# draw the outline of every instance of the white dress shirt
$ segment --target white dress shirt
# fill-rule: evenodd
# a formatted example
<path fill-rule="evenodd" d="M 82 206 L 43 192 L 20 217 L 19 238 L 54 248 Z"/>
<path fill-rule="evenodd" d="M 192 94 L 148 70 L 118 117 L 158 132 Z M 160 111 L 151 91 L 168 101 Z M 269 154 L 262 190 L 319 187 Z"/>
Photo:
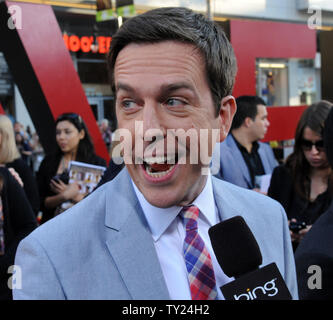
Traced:
<path fill-rule="evenodd" d="M 191 294 L 188 280 L 188 276 L 183 253 L 183 244 L 185 237 L 185 229 L 183 223 L 178 215 L 183 207 L 175 206 L 167 208 L 159 208 L 151 205 L 144 197 L 132 181 L 132 183 L 150 228 L 154 242 L 155 247 L 164 277 L 171 299 L 178 300 L 191 300 Z M 213 251 L 207 229 L 221 221 L 215 204 L 211 178 L 209 173 L 205 187 L 192 204 L 198 207 L 200 211 L 198 221 L 198 231 L 204 242 L 211 256 L 215 275 L 218 294 L 218 299 L 224 299 L 219 287 L 234 279 L 226 276 L 223 272 L 217 261 Z"/>

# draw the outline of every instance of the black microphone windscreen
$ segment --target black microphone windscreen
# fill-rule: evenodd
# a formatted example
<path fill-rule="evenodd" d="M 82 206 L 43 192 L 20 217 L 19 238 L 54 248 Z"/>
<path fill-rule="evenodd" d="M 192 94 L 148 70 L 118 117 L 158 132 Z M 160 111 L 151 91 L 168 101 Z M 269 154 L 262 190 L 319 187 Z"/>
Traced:
<path fill-rule="evenodd" d="M 242 216 L 237 216 L 221 222 L 211 227 L 208 231 L 216 258 L 224 273 L 229 277 L 234 277 L 236 278 L 243 274 L 247 273 L 256 269 L 262 264 L 262 256 L 257 242 Z"/>

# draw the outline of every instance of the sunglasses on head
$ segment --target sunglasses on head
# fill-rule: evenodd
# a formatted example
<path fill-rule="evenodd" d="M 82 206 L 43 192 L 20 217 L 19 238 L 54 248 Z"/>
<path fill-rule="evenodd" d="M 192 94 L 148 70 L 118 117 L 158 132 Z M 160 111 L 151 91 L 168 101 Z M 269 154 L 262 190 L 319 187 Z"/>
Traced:
<path fill-rule="evenodd" d="M 302 139 L 301 143 L 303 150 L 307 151 L 311 150 L 313 146 L 319 151 L 324 151 L 324 142 L 325 141 L 321 140 L 314 142 L 304 139 Z"/>

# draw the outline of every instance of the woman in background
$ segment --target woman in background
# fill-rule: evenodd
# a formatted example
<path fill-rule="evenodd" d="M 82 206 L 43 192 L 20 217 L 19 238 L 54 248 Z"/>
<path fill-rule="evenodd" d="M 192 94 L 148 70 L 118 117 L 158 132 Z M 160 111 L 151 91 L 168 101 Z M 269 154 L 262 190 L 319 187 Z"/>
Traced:
<path fill-rule="evenodd" d="M 64 209 L 64 205 L 70 203 L 74 204 L 80 201 L 84 196 L 80 191 L 77 183 L 68 183 L 69 179 L 68 169 L 70 161 L 78 161 L 90 164 L 102 166 L 106 166 L 106 161 L 96 155 L 94 149 L 91 139 L 86 126 L 81 117 L 75 113 L 66 113 L 59 116 L 56 121 L 56 135 L 57 149 L 54 154 L 46 156 L 41 163 L 37 176 L 37 181 L 39 189 L 40 195 L 42 215 L 41 223 L 45 222 L 53 217 Z"/>
<path fill-rule="evenodd" d="M 4 165 L 8 168 L 13 168 L 17 172 L 23 183 L 23 187 L 27 197 L 36 216 L 38 215 L 39 210 L 40 206 L 38 190 L 37 184 L 34 176 L 32 171 L 25 161 L 22 159 L 15 142 L 14 131 L 13 125 L 11 121 L 8 117 L 4 115 L 0 115 L 0 164 Z"/>
<path fill-rule="evenodd" d="M 329 186 L 332 184 L 332 170 L 328 162 L 323 143 L 323 135 L 324 123 L 333 105 L 327 101 L 322 101 L 313 104 L 305 110 L 300 119 L 296 130 L 295 139 L 294 151 L 287 159 L 285 163 L 276 168 L 273 172 L 269 189 L 268 195 L 281 203 L 287 214 L 291 230 L 291 237 L 292 238 L 294 250 L 316 220 L 322 213 L 326 211 L 332 199 L 332 194 Z"/>
<path fill-rule="evenodd" d="M 332 248 L 333 238 L 333 200 L 328 210 L 320 216 L 306 236 L 299 245 L 295 253 L 295 258 L 299 296 L 300 300 L 332 300 L 333 294 L 333 252 Z M 332 169 L 333 167 L 333 109 L 331 109 L 325 123 L 323 139 L 327 157 Z M 310 280 L 309 269 L 310 265 L 315 268 L 320 268 L 320 271 L 314 271 L 316 275 L 320 275 L 320 280 L 315 276 L 313 281 Z M 314 289 L 309 283 L 315 284 L 318 289 Z"/>

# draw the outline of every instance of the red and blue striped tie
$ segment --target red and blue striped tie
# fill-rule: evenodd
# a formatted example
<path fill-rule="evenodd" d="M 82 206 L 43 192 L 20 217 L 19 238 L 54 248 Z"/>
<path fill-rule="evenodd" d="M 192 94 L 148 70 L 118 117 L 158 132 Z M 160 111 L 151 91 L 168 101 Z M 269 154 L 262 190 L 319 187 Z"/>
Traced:
<path fill-rule="evenodd" d="M 197 221 L 199 214 L 199 210 L 196 206 L 192 205 L 182 209 L 180 216 L 186 228 L 186 234 L 183 247 L 186 266 L 188 272 L 188 276 L 192 300 L 213 300 L 217 299 L 217 293 L 215 277 L 211 258 L 203 240 L 198 233 L 198 226 Z"/>

